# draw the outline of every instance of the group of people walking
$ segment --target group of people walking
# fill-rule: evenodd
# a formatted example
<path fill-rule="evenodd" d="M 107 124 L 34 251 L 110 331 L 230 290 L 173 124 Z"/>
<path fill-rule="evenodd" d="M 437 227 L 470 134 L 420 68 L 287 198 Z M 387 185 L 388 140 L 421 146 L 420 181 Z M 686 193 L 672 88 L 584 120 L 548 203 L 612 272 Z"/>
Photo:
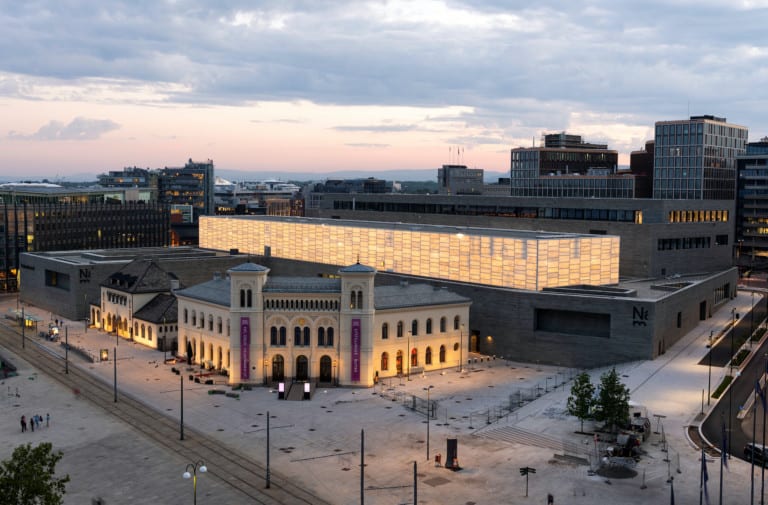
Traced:
<path fill-rule="evenodd" d="M 20 420 L 21 428 L 21 432 L 26 432 L 28 424 L 31 431 L 34 432 L 36 428 L 39 429 L 41 428 L 43 421 L 45 421 L 45 427 L 50 427 L 50 415 L 48 412 L 45 417 L 38 415 L 34 415 L 27 420 L 26 416 L 22 415 Z"/>

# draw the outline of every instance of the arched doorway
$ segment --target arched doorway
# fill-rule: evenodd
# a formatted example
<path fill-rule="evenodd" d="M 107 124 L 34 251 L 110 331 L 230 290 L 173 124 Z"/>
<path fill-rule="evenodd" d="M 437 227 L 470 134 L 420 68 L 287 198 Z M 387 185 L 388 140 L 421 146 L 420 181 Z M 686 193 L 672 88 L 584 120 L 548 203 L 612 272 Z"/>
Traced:
<path fill-rule="evenodd" d="M 399 376 L 403 374 L 403 352 L 399 350 L 398 352 L 397 350 L 396 361 L 396 372 Z"/>
<path fill-rule="evenodd" d="M 332 361 L 330 357 L 325 355 L 320 358 L 320 372 L 319 381 L 328 383 L 332 382 Z"/>
<path fill-rule="evenodd" d="M 279 382 L 284 380 L 284 358 L 280 355 L 276 355 L 272 360 L 272 381 Z"/>
<path fill-rule="evenodd" d="M 296 358 L 296 375 L 295 377 L 297 381 L 305 381 L 309 379 L 308 361 L 305 355 L 301 355 Z"/>
<path fill-rule="evenodd" d="M 478 350 L 477 336 L 476 334 L 472 334 L 470 338 L 470 352 L 478 353 Z"/>

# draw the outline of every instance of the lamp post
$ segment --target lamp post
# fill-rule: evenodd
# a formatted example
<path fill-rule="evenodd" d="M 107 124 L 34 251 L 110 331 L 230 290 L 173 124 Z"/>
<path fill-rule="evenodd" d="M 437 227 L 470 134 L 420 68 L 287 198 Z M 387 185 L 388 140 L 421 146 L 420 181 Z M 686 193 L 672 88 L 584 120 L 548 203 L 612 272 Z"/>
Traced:
<path fill-rule="evenodd" d="M 162 343 L 163 341 L 164 360 L 164 364 L 166 364 L 167 360 L 167 349 L 166 344 L 167 334 L 166 319 L 164 316 L 162 319 L 163 327 L 162 325 L 163 333 L 163 338 Z"/>
<path fill-rule="evenodd" d="M 459 362 L 458 371 L 460 374 L 463 370 L 463 359 L 462 355 L 463 349 L 463 331 L 465 326 L 463 322 L 460 327 L 460 336 L 459 357 Z"/>
<path fill-rule="evenodd" d="M 427 390 L 427 408 L 426 412 L 427 416 L 427 427 L 426 446 L 426 450 L 427 462 L 430 458 L 430 423 L 431 411 L 430 394 L 430 390 L 435 386 L 431 385 L 422 389 Z"/>
<path fill-rule="evenodd" d="M 754 329 L 753 322 L 754 324 L 754 297 L 755 293 L 753 290 L 751 293 L 751 300 L 750 323 L 749 346 L 751 350 L 752 347 L 752 340 Z"/>
<path fill-rule="evenodd" d="M 708 391 L 707 404 L 709 407 L 711 396 L 711 377 L 712 355 L 712 345 L 713 331 L 711 329 L 709 339 L 709 355 L 708 386 Z"/>
<path fill-rule="evenodd" d="M 407 334 L 407 381 L 411 381 L 410 375 L 411 357 L 410 338 L 412 334 L 412 331 L 408 331 Z"/>
<path fill-rule="evenodd" d="M 183 388 L 184 378 L 183 374 L 180 374 L 180 432 L 180 440 L 184 441 L 184 428 L 183 407 Z"/>
<path fill-rule="evenodd" d="M 66 325 L 65 327 L 65 374 L 68 374 L 68 347 L 69 349 L 68 342 L 68 328 Z"/>
<path fill-rule="evenodd" d="M 24 308 L 22 305 L 21 311 L 22 321 L 21 319 L 22 329 L 22 348 L 25 349 L 25 330 L 26 322 Z"/>
<path fill-rule="evenodd" d="M 188 479 L 192 478 L 193 482 L 193 504 L 197 505 L 196 504 L 196 488 L 197 472 L 203 473 L 207 472 L 207 466 L 201 461 L 197 461 L 199 462 L 187 464 L 185 471 L 182 476 L 184 479 Z"/>
<path fill-rule="evenodd" d="M 117 347 L 115 346 L 113 354 L 114 370 L 114 401 L 116 404 L 117 400 L 117 358 L 116 351 Z"/>

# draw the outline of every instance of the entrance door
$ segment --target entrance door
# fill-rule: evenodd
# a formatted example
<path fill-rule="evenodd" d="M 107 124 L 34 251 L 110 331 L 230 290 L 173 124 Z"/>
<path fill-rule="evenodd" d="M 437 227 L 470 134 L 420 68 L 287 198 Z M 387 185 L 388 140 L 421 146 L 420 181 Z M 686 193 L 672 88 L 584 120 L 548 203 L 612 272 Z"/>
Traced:
<path fill-rule="evenodd" d="M 402 351 L 398 351 L 396 357 L 396 372 L 399 376 L 403 374 L 403 355 Z"/>
<path fill-rule="evenodd" d="M 306 357 L 302 355 L 302 356 L 297 357 L 296 362 L 296 381 L 304 381 L 308 380 L 308 361 Z"/>
<path fill-rule="evenodd" d="M 328 356 L 322 356 L 320 360 L 320 376 L 319 378 L 320 382 L 326 382 L 330 383 L 332 380 L 332 359 Z"/>
<path fill-rule="evenodd" d="M 272 382 L 280 382 L 284 381 L 284 358 L 280 355 L 278 355 L 273 358 L 272 363 Z"/>

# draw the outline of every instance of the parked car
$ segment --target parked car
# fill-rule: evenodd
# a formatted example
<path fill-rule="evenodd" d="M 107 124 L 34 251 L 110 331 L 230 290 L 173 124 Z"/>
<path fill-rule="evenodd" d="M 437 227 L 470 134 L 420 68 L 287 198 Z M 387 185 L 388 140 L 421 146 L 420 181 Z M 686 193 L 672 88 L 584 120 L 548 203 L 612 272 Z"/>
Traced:
<path fill-rule="evenodd" d="M 744 456 L 747 461 L 754 461 L 755 464 L 764 466 L 768 460 L 768 449 L 765 445 L 759 444 L 747 443 L 744 449 Z"/>

